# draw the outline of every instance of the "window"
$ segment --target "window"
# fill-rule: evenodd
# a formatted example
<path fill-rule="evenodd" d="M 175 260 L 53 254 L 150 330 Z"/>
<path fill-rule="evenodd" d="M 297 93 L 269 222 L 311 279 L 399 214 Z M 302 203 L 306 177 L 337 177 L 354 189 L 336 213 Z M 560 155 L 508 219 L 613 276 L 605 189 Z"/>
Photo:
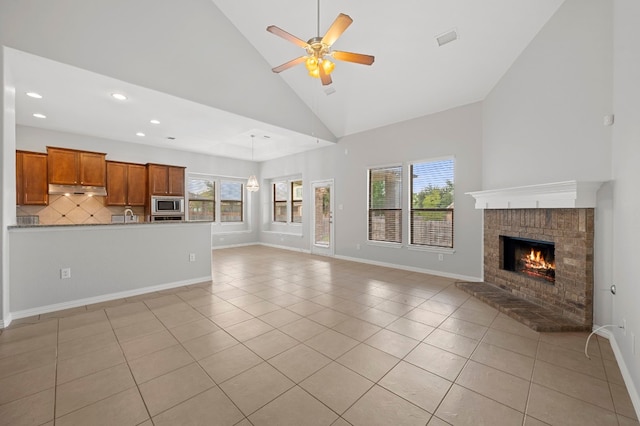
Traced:
<path fill-rule="evenodd" d="M 302 180 L 297 181 L 292 181 L 290 195 L 291 193 L 291 223 L 302 223 L 302 211 L 303 191 Z"/>
<path fill-rule="evenodd" d="M 302 180 L 279 180 L 277 181 L 272 181 L 272 197 L 273 205 L 272 220 L 276 223 L 302 223 L 303 184 Z"/>
<path fill-rule="evenodd" d="M 453 248 L 454 183 L 454 159 L 443 159 L 443 160 L 415 163 L 410 165 L 411 187 L 411 198 L 410 225 L 411 244 L 418 245 Z"/>
<path fill-rule="evenodd" d="M 378 241 L 402 243 L 402 166 L 392 166 L 394 167 L 375 168 L 369 169 L 369 207 L 368 232 L 370 241 Z"/>
<path fill-rule="evenodd" d="M 243 183 L 236 181 L 226 181 L 222 180 L 220 184 L 220 210 L 221 222 L 243 222 Z"/>
<path fill-rule="evenodd" d="M 273 222 L 287 222 L 287 202 L 288 198 L 287 189 L 287 182 L 274 182 L 272 186 L 273 188 Z"/>
<path fill-rule="evenodd" d="M 188 206 L 189 220 L 194 221 L 215 221 L 215 185 L 213 180 L 209 178 L 189 176 L 187 181 L 188 199 Z"/>

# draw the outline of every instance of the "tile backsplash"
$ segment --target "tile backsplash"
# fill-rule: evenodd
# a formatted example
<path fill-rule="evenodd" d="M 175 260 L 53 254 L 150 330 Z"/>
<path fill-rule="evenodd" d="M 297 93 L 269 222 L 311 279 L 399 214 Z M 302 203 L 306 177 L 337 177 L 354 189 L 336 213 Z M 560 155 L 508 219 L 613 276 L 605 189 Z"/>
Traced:
<path fill-rule="evenodd" d="M 124 211 L 124 207 L 116 206 L 105 206 L 105 197 L 82 195 L 49 195 L 49 204 L 46 206 L 17 206 L 17 216 L 38 216 L 40 225 L 87 224 L 106 224 L 111 223 L 111 215 L 122 215 Z M 144 207 L 133 207 L 134 214 L 139 216 L 139 220 L 143 222 L 144 212 Z"/>

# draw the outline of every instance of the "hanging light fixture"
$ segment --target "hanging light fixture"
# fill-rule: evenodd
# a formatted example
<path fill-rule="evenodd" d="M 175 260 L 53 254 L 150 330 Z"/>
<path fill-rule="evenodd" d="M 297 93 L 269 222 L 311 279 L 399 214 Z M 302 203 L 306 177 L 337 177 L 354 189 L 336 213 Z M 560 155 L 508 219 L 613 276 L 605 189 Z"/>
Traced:
<path fill-rule="evenodd" d="M 258 181 L 255 175 L 250 175 L 247 182 L 246 187 L 247 191 L 251 192 L 255 192 L 259 190 L 259 186 Z M 251 134 L 251 146 L 252 154 L 251 158 L 253 162 L 254 160 L 254 139 L 255 135 Z"/>

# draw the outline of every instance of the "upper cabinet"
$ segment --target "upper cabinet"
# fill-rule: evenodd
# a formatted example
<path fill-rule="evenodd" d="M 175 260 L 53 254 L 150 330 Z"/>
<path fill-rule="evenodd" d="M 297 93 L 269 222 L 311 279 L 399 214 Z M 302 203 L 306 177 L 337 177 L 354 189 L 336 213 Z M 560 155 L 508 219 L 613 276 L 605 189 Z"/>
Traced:
<path fill-rule="evenodd" d="M 23 151 L 16 151 L 16 179 L 17 185 L 16 190 L 17 199 L 16 201 L 17 205 L 48 205 L 47 166 L 47 155 L 42 153 L 38 153 Z"/>
<path fill-rule="evenodd" d="M 75 185 L 96 186 L 101 187 L 105 186 L 106 168 L 105 158 L 106 154 L 102 153 L 88 152 L 62 148 L 47 147 L 48 159 L 48 176 L 50 184 Z"/>
<path fill-rule="evenodd" d="M 183 167 L 154 164 L 148 164 L 149 195 L 159 195 L 184 196 L 185 174 L 185 168 Z"/>
<path fill-rule="evenodd" d="M 120 162 L 106 161 L 107 179 L 106 189 L 107 191 L 106 204 L 120 206 L 144 206 L 146 202 L 146 187 L 147 173 L 145 165 Z"/>

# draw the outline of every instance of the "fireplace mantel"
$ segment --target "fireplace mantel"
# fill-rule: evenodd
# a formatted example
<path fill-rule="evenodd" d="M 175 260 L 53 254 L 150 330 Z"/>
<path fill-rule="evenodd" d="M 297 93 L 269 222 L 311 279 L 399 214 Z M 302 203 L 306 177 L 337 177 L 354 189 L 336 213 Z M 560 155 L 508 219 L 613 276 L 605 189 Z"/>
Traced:
<path fill-rule="evenodd" d="M 476 201 L 475 209 L 519 209 L 542 208 L 596 208 L 596 194 L 603 182 L 588 182 L 566 181 L 562 182 L 497 189 L 469 192 L 465 193 L 474 197 Z"/>

